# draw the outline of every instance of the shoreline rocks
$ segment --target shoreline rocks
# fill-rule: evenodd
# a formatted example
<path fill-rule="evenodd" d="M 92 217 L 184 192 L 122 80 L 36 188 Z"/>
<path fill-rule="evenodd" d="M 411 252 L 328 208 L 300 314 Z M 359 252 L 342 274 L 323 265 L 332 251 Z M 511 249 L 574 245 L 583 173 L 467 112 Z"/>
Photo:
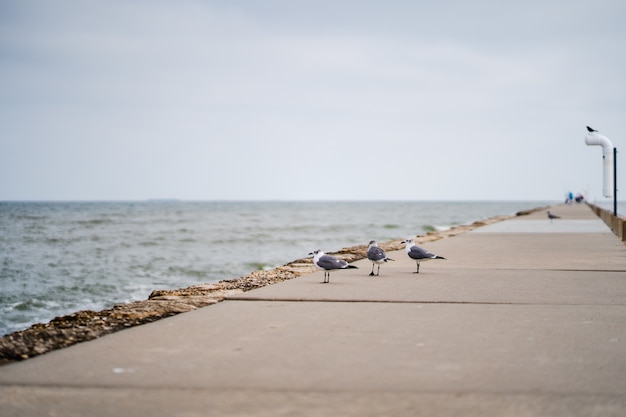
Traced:
<path fill-rule="evenodd" d="M 223 280 L 217 283 L 194 285 L 186 288 L 169 290 L 153 290 L 147 300 L 115 305 L 111 308 L 100 311 L 85 310 L 55 318 L 46 324 L 35 324 L 24 330 L 14 332 L 0 338 L 0 365 L 23 360 L 132 327 L 218 303 L 229 296 L 298 277 L 316 271 L 311 258 L 302 258 L 270 270 L 254 271 L 240 278 Z M 501 221 L 516 216 L 495 216 L 488 219 L 477 221 L 469 225 L 456 226 L 443 231 L 431 231 L 414 239 L 418 244 L 455 236 L 485 225 Z M 368 245 L 364 244 L 339 250 L 331 254 L 350 263 L 365 258 Z M 403 240 L 393 240 L 379 244 L 386 252 L 404 249 Z M 523 215 L 542 208 L 538 208 L 517 213 Z"/>

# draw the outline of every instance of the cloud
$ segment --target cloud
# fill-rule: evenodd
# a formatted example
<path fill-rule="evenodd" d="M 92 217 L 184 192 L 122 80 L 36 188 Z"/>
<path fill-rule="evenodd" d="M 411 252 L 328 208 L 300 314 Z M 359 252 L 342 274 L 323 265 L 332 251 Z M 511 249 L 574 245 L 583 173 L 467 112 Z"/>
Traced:
<path fill-rule="evenodd" d="M 592 183 L 591 190 L 600 189 L 594 151 L 584 146 L 584 125 L 590 124 L 617 138 L 624 128 L 625 64 L 621 48 L 626 34 L 617 16 L 625 7 L 618 2 L 579 3 L 535 2 L 513 5 L 496 2 L 338 2 L 223 2 L 219 1 L 151 2 L 62 2 L 4 2 L 0 20 L 0 166 L 0 199 L 128 199 L 166 196 L 199 199 L 297 198 L 404 199 L 545 199 Z M 312 180 L 341 185 L 337 187 L 313 187 Z"/>

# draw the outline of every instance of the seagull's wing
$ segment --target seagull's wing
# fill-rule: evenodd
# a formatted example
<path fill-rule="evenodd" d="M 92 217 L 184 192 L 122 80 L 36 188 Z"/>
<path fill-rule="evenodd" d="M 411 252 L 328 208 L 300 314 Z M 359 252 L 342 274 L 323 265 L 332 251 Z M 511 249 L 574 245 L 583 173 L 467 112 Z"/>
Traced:
<path fill-rule="evenodd" d="M 345 268 L 348 264 L 346 261 L 340 260 L 333 256 L 327 255 L 323 255 L 318 259 L 317 265 L 321 268 L 326 270 L 337 269 Z"/>
<path fill-rule="evenodd" d="M 409 251 L 408 254 L 412 259 L 425 259 L 434 258 L 436 255 L 424 249 L 417 246 L 412 246 Z"/>
<path fill-rule="evenodd" d="M 373 246 L 368 249 L 367 254 L 368 259 L 374 261 L 382 260 L 386 258 L 386 256 L 384 252 L 381 248 L 376 246 Z"/>

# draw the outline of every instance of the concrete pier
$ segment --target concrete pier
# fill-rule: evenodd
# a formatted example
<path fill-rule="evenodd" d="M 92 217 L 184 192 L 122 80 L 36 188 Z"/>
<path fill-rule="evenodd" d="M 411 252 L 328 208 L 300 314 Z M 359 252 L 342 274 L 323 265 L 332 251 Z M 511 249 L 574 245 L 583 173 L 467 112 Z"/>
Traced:
<path fill-rule="evenodd" d="M 382 265 L 379 277 L 370 277 L 371 263 L 366 260 L 355 262 L 359 269 L 332 271 L 329 284 L 322 284 L 322 271 L 245 293 L 215 305 L 130 329 L 21 362 L 0 367 L 0 415 L 5 416 L 351 416 L 626 416 L 626 247 L 586 205 L 576 204 L 550 208 L 561 219 L 548 220 L 545 210 L 482 227 L 468 233 L 422 245 L 448 260 L 424 262 L 416 275 L 415 264 L 402 250 L 386 254 L 397 261 Z"/>

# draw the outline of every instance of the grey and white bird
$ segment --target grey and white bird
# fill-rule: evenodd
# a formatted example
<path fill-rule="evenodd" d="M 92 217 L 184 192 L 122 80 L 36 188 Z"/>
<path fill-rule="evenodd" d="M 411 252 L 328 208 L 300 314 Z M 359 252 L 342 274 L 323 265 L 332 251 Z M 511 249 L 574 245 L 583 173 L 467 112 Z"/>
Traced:
<path fill-rule="evenodd" d="M 401 243 L 405 243 L 405 249 L 408 256 L 416 261 L 417 267 L 416 273 L 419 273 L 420 266 L 420 262 L 427 261 L 434 259 L 446 259 L 446 258 L 436 255 L 426 250 L 415 245 L 412 239 L 407 239 Z"/>
<path fill-rule="evenodd" d="M 392 259 L 387 257 L 385 253 L 381 248 L 377 246 L 377 242 L 374 240 L 370 240 L 367 252 L 367 257 L 372 263 L 372 270 L 369 276 L 379 276 L 380 265 L 388 261 L 395 261 Z M 377 273 L 374 275 L 374 269 L 375 265 L 378 265 Z"/>
<path fill-rule="evenodd" d="M 552 221 L 553 219 L 557 219 L 561 218 L 561 217 L 557 215 L 552 213 L 549 211 L 547 211 L 547 215 L 550 220 Z"/>
<path fill-rule="evenodd" d="M 324 252 L 318 249 L 308 255 L 314 255 L 313 262 L 319 269 L 324 269 L 324 279 L 323 283 L 329 283 L 330 279 L 330 271 L 337 269 L 358 269 L 356 266 L 348 264 L 348 262 L 339 259 L 333 256 L 325 254 Z"/>

